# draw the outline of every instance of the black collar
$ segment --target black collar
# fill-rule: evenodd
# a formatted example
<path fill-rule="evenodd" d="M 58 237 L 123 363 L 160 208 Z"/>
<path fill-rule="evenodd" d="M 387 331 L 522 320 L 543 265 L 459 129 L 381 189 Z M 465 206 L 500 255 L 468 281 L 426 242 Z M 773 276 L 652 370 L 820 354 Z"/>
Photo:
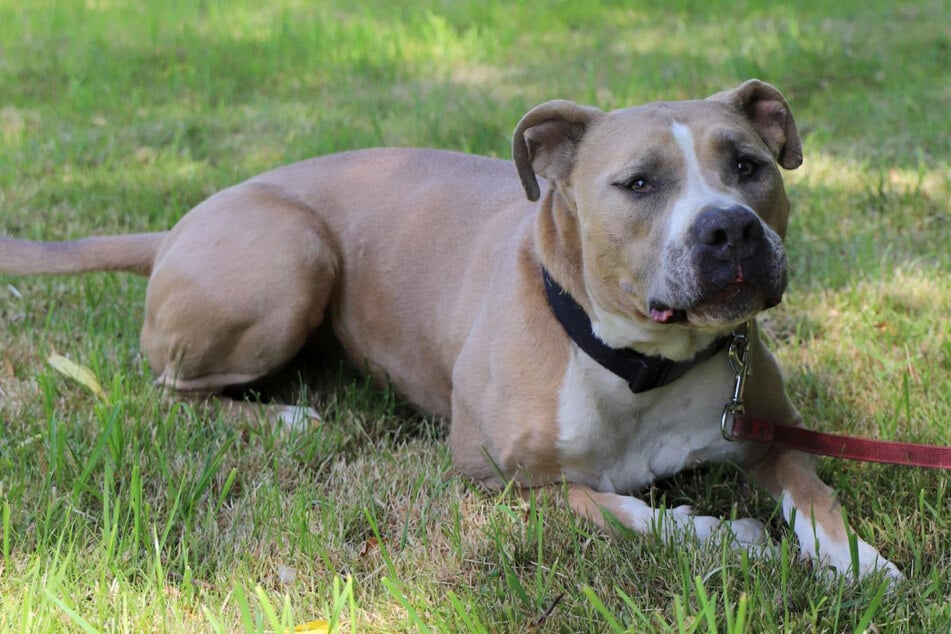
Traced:
<path fill-rule="evenodd" d="M 633 393 L 641 393 L 669 384 L 686 374 L 691 368 L 719 352 L 733 338 L 729 335 L 718 338 L 709 346 L 687 361 L 676 361 L 658 356 L 648 356 L 629 348 L 619 349 L 609 347 L 593 333 L 589 317 L 573 298 L 553 280 L 543 266 L 542 273 L 549 305 L 570 338 L 587 354 L 601 365 L 627 382 Z"/>

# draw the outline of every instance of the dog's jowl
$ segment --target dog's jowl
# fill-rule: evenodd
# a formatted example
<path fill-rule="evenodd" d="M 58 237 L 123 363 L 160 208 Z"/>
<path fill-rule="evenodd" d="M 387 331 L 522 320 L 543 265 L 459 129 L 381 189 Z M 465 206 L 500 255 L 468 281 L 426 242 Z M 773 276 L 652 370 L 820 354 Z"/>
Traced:
<path fill-rule="evenodd" d="M 610 112 L 565 101 L 550 101 L 529 111 L 516 126 L 511 162 L 440 151 L 390 148 L 334 154 L 275 169 L 218 193 L 197 206 L 169 231 L 47 244 L 0 237 L 0 271 L 17 275 L 122 270 L 149 276 L 141 343 L 159 383 L 187 395 L 205 396 L 261 378 L 289 362 L 325 320 L 352 362 L 430 413 L 451 417 L 450 449 L 458 469 L 488 487 L 514 480 L 524 487 L 567 487 L 570 508 L 601 525 L 609 516 L 639 532 L 663 525 L 665 536 L 719 537 L 747 545 L 768 539 L 761 523 L 751 519 L 729 521 L 693 515 L 685 507 L 661 511 L 630 494 L 665 476 L 715 460 L 738 464 L 779 501 L 805 554 L 844 572 L 852 567 L 847 527 L 832 491 L 820 481 L 806 455 L 760 444 L 724 440 L 718 422 L 734 378 L 727 356 L 731 333 L 749 322 L 753 371 L 746 384 L 746 411 L 781 423 L 802 424 L 786 395 L 779 367 L 756 333 L 755 315 L 781 302 L 787 281 L 784 241 L 789 207 L 780 172 L 801 165 L 802 145 L 792 113 L 780 91 L 754 79 L 704 100 L 656 103 Z M 860 575 L 879 569 L 899 579 L 897 567 L 860 539 L 857 560 Z M 294 411 L 283 407 L 274 414 L 287 419 Z"/>

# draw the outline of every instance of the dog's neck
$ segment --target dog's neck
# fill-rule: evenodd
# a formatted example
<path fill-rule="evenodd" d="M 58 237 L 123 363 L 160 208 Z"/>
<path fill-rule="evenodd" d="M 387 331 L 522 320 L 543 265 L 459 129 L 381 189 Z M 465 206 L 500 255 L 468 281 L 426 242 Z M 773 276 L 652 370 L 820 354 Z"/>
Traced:
<path fill-rule="evenodd" d="M 718 337 L 710 345 L 696 353 L 690 360 L 674 361 L 666 357 L 643 354 L 631 348 L 613 349 L 594 334 L 589 316 L 560 285 L 552 279 L 548 271 L 542 268 L 541 273 L 549 305 L 569 337 L 582 351 L 605 368 L 626 381 L 632 392 L 637 394 L 668 385 L 684 375 L 697 364 L 708 359 L 724 348 L 733 337 L 729 335 Z"/>

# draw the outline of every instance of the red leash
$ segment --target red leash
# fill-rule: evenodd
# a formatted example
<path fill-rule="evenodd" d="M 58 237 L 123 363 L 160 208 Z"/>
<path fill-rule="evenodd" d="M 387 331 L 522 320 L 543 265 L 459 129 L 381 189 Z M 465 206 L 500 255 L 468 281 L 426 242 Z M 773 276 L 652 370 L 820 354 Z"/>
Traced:
<path fill-rule="evenodd" d="M 830 434 L 782 424 L 759 418 L 740 414 L 734 416 L 731 432 L 732 438 L 775 444 L 787 448 L 810 453 L 847 459 L 900 465 L 947 469 L 951 469 L 951 447 L 947 447 L 901 442 L 884 441 Z"/>
<path fill-rule="evenodd" d="M 721 434 L 728 440 L 748 440 L 773 444 L 787 448 L 814 454 L 864 461 L 931 468 L 951 469 L 951 447 L 936 446 L 901 442 L 883 441 L 824 433 L 774 422 L 745 414 L 742 396 L 746 378 L 752 371 L 748 353 L 750 344 L 749 332 L 752 325 L 748 322 L 735 332 L 729 350 L 729 358 L 735 374 L 733 395 L 724 408 L 721 420 Z"/>

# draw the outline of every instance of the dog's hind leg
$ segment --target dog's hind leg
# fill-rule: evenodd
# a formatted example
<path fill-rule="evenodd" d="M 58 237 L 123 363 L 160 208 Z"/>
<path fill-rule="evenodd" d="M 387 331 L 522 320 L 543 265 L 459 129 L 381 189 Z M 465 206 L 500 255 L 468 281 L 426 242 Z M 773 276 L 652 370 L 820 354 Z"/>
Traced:
<path fill-rule="evenodd" d="M 195 208 L 172 229 L 159 251 L 147 289 L 145 322 L 141 334 L 141 346 L 157 375 L 156 383 L 193 396 L 216 394 L 230 386 L 246 384 L 278 370 L 298 352 L 322 320 L 335 283 L 338 261 L 330 236 L 312 210 L 272 188 L 259 185 L 244 185 L 220 193 Z"/>

